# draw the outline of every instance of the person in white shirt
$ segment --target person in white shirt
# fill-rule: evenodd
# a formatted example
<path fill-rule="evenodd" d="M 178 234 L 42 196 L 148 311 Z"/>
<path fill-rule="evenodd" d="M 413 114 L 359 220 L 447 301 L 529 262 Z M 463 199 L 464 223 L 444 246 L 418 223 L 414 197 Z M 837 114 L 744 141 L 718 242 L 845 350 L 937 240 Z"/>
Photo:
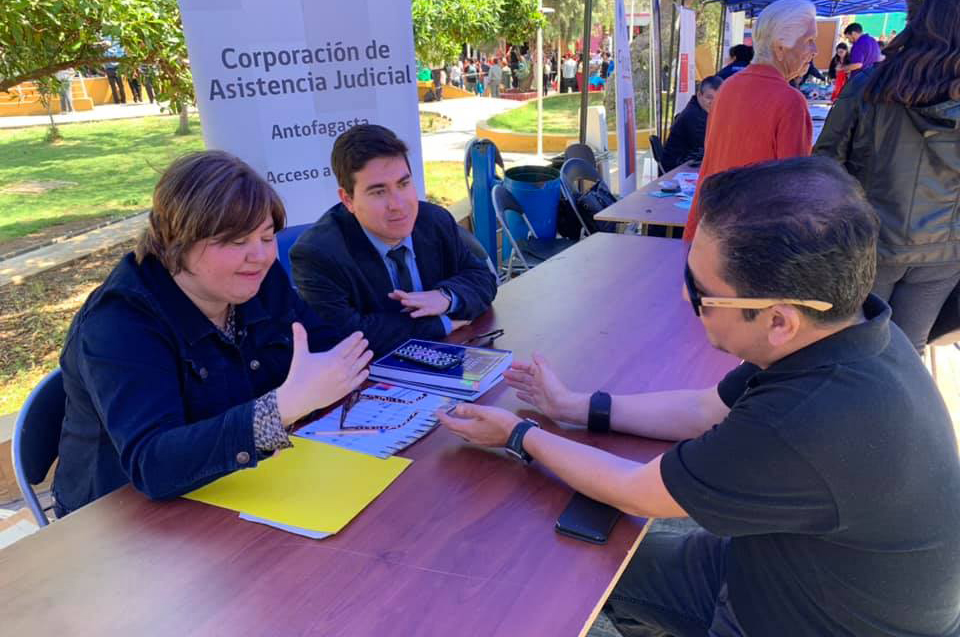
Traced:
<path fill-rule="evenodd" d="M 561 93 L 576 91 L 576 77 L 577 63 L 573 56 L 568 54 L 562 65 L 561 89 Z"/>
<path fill-rule="evenodd" d="M 462 71 L 461 64 L 459 61 L 450 65 L 448 75 L 451 84 L 458 88 L 462 88 Z"/>
<path fill-rule="evenodd" d="M 70 113 L 75 111 L 72 101 L 72 92 L 71 83 L 73 78 L 77 72 L 72 68 L 68 68 L 57 72 L 55 76 L 59 83 L 59 90 L 61 113 Z"/>

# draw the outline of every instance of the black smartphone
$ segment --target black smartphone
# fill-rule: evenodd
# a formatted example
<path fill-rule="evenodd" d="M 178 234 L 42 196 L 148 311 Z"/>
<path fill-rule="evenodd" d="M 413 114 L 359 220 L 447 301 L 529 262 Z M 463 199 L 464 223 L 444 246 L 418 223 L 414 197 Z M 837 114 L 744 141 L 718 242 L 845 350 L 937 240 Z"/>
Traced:
<path fill-rule="evenodd" d="M 567 506 L 558 519 L 555 528 L 558 533 L 577 539 L 597 544 L 603 544 L 607 542 L 610 533 L 621 514 L 619 510 L 606 504 L 598 502 L 579 493 L 575 492 Z"/>

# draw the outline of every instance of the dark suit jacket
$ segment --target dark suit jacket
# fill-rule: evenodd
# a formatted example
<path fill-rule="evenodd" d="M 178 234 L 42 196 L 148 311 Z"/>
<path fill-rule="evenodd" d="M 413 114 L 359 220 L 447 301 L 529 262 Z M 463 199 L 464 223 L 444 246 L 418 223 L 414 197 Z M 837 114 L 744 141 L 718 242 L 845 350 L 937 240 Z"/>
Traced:
<path fill-rule="evenodd" d="M 672 126 L 664 151 L 661 163 L 664 170 L 669 171 L 684 163 L 690 156 L 702 155 L 704 149 L 708 114 L 699 104 L 697 97 L 693 96 L 684 109 L 677 117 Z"/>
<path fill-rule="evenodd" d="M 409 314 L 401 312 L 403 306 L 386 295 L 394 289 L 383 261 L 354 216 L 341 204 L 337 204 L 300 236 L 290 251 L 293 278 L 302 297 L 321 317 L 343 329 L 345 335 L 358 330 L 363 332 L 376 356 L 384 355 L 408 338 L 441 339 L 446 335 L 440 317 L 410 318 Z M 459 300 L 457 312 L 447 315 L 452 319 L 474 319 L 487 310 L 496 295 L 497 282 L 487 265 L 474 256 L 460 238 L 455 221 L 447 210 L 421 200 L 412 238 L 417 265 L 424 291 L 444 287 L 455 293 Z"/>

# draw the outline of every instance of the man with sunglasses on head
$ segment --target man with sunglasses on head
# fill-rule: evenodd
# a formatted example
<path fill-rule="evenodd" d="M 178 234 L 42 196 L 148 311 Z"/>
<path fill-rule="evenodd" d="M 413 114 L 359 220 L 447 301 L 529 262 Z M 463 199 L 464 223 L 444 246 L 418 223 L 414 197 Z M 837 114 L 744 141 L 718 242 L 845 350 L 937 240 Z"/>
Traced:
<path fill-rule="evenodd" d="M 700 227 L 687 258 L 684 295 L 701 320 L 711 344 L 745 360 L 714 388 L 627 396 L 571 392 L 540 357 L 514 365 L 507 378 L 520 397 L 554 420 L 587 425 L 590 429 L 680 441 L 672 449 L 646 464 L 635 463 L 547 432 L 505 410 L 467 404 L 440 418 L 444 425 L 473 443 L 505 447 L 540 463 L 583 494 L 637 516 L 693 519 L 684 528 L 648 533 L 607 602 L 606 612 L 624 636 L 955 635 L 960 628 L 960 464 L 950 417 L 931 378 L 908 340 L 890 320 L 890 307 L 870 294 L 876 267 L 877 220 L 858 185 L 834 162 L 820 158 L 799 158 L 721 172 L 703 183 L 699 199 Z"/>

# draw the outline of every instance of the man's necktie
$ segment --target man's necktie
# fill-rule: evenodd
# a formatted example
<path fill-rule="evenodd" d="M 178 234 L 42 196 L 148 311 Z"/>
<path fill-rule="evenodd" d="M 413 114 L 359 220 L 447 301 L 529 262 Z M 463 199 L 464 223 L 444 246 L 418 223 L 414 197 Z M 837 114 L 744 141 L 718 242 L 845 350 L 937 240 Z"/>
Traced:
<path fill-rule="evenodd" d="M 387 251 L 387 257 L 391 259 L 395 264 L 397 269 L 397 279 L 398 289 L 408 292 L 413 292 L 412 278 L 406 262 L 407 247 L 400 245 Z"/>

